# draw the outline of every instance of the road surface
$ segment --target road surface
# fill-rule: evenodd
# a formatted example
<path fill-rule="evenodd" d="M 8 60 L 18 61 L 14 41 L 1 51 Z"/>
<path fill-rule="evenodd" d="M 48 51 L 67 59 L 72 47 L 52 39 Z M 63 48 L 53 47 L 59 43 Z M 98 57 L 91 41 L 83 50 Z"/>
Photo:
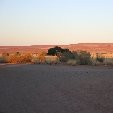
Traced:
<path fill-rule="evenodd" d="M 108 67 L 80 66 L 72 66 L 50 65 L 33 65 L 27 64 L 29 65 L 6 65 L 0 66 L 0 113 L 113 113 L 113 67 Z"/>

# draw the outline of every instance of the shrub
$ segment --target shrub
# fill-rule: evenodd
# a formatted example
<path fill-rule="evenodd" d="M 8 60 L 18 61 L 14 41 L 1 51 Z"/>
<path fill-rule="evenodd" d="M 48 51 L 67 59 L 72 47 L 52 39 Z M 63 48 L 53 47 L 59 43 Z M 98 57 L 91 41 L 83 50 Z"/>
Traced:
<path fill-rule="evenodd" d="M 46 62 L 48 64 L 52 64 L 52 61 L 49 59 L 47 59 Z"/>
<path fill-rule="evenodd" d="M 6 61 L 2 55 L 0 58 L 0 63 L 6 63 Z"/>
<path fill-rule="evenodd" d="M 48 53 L 46 54 L 54 56 L 59 54 L 58 53 L 68 52 L 70 50 L 68 49 L 62 49 L 61 47 L 57 46 L 56 46 L 53 48 L 48 49 Z"/>
<path fill-rule="evenodd" d="M 45 62 L 48 64 L 55 64 L 59 63 L 59 58 L 56 56 L 45 56 Z"/>
<path fill-rule="evenodd" d="M 106 58 L 101 55 L 98 55 L 97 53 L 96 59 L 98 62 L 103 63 L 105 59 Z"/>
<path fill-rule="evenodd" d="M 11 55 L 9 58 L 8 62 L 11 63 L 30 63 L 32 59 L 31 55 L 29 54 L 19 55 L 13 54 L 15 55 Z"/>
<path fill-rule="evenodd" d="M 40 62 L 38 57 L 33 57 L 31 61 L 31 62 L 35 64 L 39 64 Z"/>
<path fill-rule="evenodd" d="M 32 59 L 32 56 L 30 54 L 26 54 L 22 56 L 23 63 L 30 63 Z"/>
<path fill-rule="evenodd" d="M 78 60 L 78 56 L 79 58 L 77 51 L 74 51 L 72 52 L 74 59 Z"/>
<path fill-rule="evenodd" d="M 70 51 L 66 52 L 63 52 L 60 57 L 60 61 L 62 62 L 66 62 L 71 59 L 75 59 L 74 54 Z"/>
<path fill-rule="evenodd" d="M 46 54 L 47 53 L 43 52 L 39 54 L 38 58 L 40 63 L 44 63 L 45 62 L 45 58 Z"/>
<path fill-rule="evenodd" d="M 9 56 L 9 53 L 2 53 L 3 58 L 4 57 Z"/>
<path fill-rule="evenodd" d="M 111 65 L 112 67 L 113 63 L 113 58 L 106 58 L 103 63 L 105 64 L 103 65 Z"/>
<path fill-rule="evenodd" d="M 86 65 L 91 64 L 91 54 L 88 52 L 84 51 L 80 51 L 78 54 L 78 61 L 80 65 Z"/>
<path fill-rule="evenodd" d="M 96 58 L 92 57 L 91 60 L 91 65 L 96 65 L 96 61 L 97 63 Z"/>
<path fill-rule="evenodd" d="M 77 61 L 75 60 L 69 60 L 68 59 L 67 64 L 73 66 L 77 65 Z"/>
<path fill-rule="evenodd" d="M 1 60 L 2 63 L 8 63 L 9 59 L 9 55 L 10 57 L 9 53 L 2 53 Z"/>

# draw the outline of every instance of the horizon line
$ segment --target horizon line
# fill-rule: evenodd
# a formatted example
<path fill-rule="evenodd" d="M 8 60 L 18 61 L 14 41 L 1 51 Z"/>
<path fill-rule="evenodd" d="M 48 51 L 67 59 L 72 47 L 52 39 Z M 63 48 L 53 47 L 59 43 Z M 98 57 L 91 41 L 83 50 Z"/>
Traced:
<path fill-rule="evenodd" d="M 79 43 L 65 44 L 40 44 L 26 45 L 0 45 L 0 47 L 5 46 L 21 46 L 19 47 L 24 46 L 67 46 L 72 45 L 85 44 L 113 44 L 113 41 L 112 43 L 104 42 L 105 43 L 101 42 L 103 43 L 98 42 L 92 43 L 94 42 L 88 42 L 84 43 Z"/>

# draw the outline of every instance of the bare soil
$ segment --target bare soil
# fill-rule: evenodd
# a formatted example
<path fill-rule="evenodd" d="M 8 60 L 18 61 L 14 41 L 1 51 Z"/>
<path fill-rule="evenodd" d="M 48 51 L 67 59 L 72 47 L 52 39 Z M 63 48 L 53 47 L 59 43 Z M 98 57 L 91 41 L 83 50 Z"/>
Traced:
<path fill-rule="evenodd" d="M 97 66 L 99 67 L 89 66 L 73 66 L 51 65 L 32 65 L 28 64 L 26 65 L 1 65 L 0 68 L 0 113 L 113 113 L 113 67 L 103 67 Z"/>

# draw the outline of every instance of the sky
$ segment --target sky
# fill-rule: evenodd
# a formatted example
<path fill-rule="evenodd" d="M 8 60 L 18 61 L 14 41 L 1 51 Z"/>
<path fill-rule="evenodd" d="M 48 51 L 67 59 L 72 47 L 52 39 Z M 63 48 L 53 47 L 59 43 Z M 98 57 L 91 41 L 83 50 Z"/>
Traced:
<path fill-rule="evenodd" d="M 0 46 L 11 45 L 38 45 L 47 44 L 45 45 L 52 44 L 58 45 L 61 44 L 65 44 L 86 43 L 113 43 L 113 0 L 0 0 Z"/>

